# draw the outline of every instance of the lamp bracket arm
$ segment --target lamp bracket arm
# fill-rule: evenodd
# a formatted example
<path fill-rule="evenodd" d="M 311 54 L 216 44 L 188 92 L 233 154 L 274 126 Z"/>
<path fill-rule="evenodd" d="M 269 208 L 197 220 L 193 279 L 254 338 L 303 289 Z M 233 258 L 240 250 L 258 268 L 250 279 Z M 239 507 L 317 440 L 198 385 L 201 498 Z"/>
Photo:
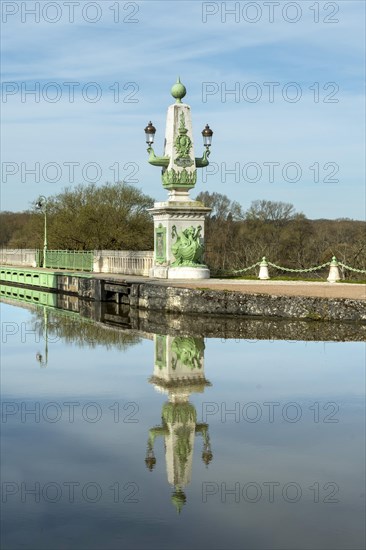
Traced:
<path fill-rule="evenodd" d="M 161 157 L 156 156 L 152 147 L 150 147 L 146 150 L 149 154 L 148 162 L 152 165 L 162 167 L 168 167 L 170 161 L 170 157 L 169 156 Z"/>
<path fill-rule="evenodd" d="M 210 149 L 209 151 L 208 147 L 201 158 L 195 158 L 195 163 L 197 168 L 202 168 L 208 166 L 209 164 L 208 158 L 210 154 Z"/>

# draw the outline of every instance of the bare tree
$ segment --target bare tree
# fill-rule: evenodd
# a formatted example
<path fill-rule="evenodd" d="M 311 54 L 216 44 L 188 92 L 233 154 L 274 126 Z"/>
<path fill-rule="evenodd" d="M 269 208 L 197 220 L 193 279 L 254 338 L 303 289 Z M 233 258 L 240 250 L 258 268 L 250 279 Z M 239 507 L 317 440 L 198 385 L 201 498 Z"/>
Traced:
<path fill-rule="evenodd" d="M 246 213 L 246 220 L 258 220 L 263 222 L 270 221 L 268 222 L 283 223 L 295 218 L 296 213 L 294 206 L 290 203 L 270 201 L 268 200 L 257 200 L 252 202 L 250 207 Z"/>

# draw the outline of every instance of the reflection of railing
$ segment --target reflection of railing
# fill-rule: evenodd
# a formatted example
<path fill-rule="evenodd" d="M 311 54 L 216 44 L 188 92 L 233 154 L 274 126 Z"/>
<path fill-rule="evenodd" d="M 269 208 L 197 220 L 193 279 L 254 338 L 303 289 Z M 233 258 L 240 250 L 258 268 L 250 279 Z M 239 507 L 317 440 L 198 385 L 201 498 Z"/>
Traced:
<path fill-rule="evenodd" d="M 37 289 L 27 288 L 16 286 L 12 286 L 0 284 L 0 297 L 8 298 L 22 302 L 28 302 L 45 305 L 53 307 L 57 307 L 57 295 L 53 293 L 42 291 Z"/>

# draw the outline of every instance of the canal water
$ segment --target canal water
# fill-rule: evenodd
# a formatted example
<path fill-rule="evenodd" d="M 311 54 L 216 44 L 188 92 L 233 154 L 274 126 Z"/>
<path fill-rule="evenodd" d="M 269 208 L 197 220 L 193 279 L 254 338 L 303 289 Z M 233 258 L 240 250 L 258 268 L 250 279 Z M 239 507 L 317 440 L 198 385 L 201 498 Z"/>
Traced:
<path fill-rule="evenodd" d="M 1 370 L 2 411 L 1 428 L 2 549 L 54 550 L 59 549 L 152 549 L 353 550 L 364 548 L 364 468 L 365 426 L 364 422 L 365 344 L 359 341 L 309 341 L 279 336 L 271 339 L 229 338 L 230 331 L 217 320 L 215 338 L 210 331 L 194 334 L 181 330 L 178 320 L 155 333 L 148 321 L 141 330 L 83 319 L 71 312 L 7 301 L 1 304 L 2 347 Z M 330 332 L 337 339 L 337 324 Z"/>

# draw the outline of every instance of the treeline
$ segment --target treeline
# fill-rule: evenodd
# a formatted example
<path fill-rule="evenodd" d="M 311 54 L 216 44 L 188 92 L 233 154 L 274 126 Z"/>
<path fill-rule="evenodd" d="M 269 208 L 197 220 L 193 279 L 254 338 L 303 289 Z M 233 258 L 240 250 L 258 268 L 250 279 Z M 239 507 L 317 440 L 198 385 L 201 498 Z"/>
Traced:
<path fill-rule="evenodd" d="M 301 212 L 297 212 L 292 204 L 272 201 L 254 201 L 247 210 L 223 194 L 204 192 L 196 197 L 212 210 L 206 221 L 206 262 L 214 273 L 221 274 L 247 267 L 257 262 L 264 256 L 273 263 L 295 269 L 304 269 L 326 263 L 335 255 L 340 262 L 358 269 L 366 270 L 366 222 L 347 219 L 329 220 L 310 220 Z M 122 183 L 99 186 L 91 185 L 67 189 L 47 200 L 48 249 L 96 250 L 153 250 L 153 221 L 148 209 L 153 206 L 154 200 L 135 187 Z M 0 248 L 42 248 L 44 235 L 44 212 L 35 206 L 30 211 L 17 213 L 9 212 L 0 212 Z M 345 278 L 366 279 L 365 275 L 346 271 L 342 272 Z M 308 273 L 309 278 L 324 277 L 324 271 Z M 248 275 L 255 275 L 257 271 L 249 271 Z"/>
<path fill-rule="evenodd" d="M 213 209 L 206 222 L 206 260 L 212 270 L 218 274 L 247 267 L 257 262 L 264 256 L 272 263 L 294 269 L 303 269 L 324 264 L 334 256 L 341 262 L 357 269 L 366 270 L 366 222 L 347 219 L 330 220 L 324 219 L 310 220 L 302 213 L 296 211 L 292 204 L 262 200 L 253 202 L 248 210 L 244 212 L 238 203 L 230 200 L 224 195 L 206 192 L 198 194 L 197 198 Z M 365 274 L 358 274 L 341 268 L 342 276 L 347 279 L 366 279 Z M 311 278 L 323 277 L 329 268 L 323 270 L 301 275 Z M 281 272 L 271 268 L 271 274 L 280 276 Z M 256 275 L 257 271 L 249 271 L 247 275 Z"/>
<path fill-rule="evenodd" d="M 66 188 L 62 193 L 48 198 L 46 206 L 48 249 L 89 250 L 148 250 L 153 248 L 153 221 L 147 209 L 153 206 L 154 200 L 133 186 L 121 183 L 107 184 L 102 186 L 90 185 L 84 186 L 80 185 L 72 189 Z M 20 213 L 4 212 L 0 214 L 1 237 L 0 246 L 8 248 L 42 248 L 44 236 L 44 208 L 38 209 L 35 202 L 32 211 Z"/>

